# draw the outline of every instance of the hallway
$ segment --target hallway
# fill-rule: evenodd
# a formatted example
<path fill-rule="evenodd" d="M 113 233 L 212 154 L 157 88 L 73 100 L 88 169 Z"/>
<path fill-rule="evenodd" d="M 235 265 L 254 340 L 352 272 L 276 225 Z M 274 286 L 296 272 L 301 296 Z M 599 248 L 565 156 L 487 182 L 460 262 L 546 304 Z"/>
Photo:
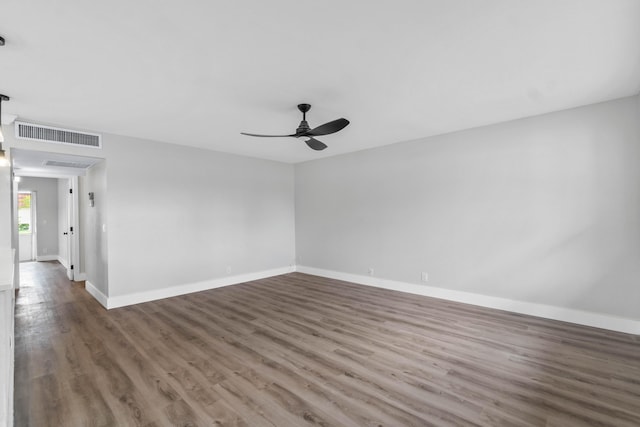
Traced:
<path fill-rule="evenodd" d="M 63 425 L 64 413 L 68 413 L 71 408 L 66 404 L 64 398 L 69 392 L 66 388 L 66 378 L 74 376 L 73 365 L 78 362 L 73 353 L 76 348 L 75 341 L 69 325 L 69 319 L 61 315 L 61 311 L 69 304 L 89 310 L 104 310 L 84 289 L 83 282 L 71 282 L 67 279 L 64 267 L 56 261 L 49 262 L 25 262 L 20 264 L 21 286 L 16 297 L 15 317 L 15 426 L 30 426 Z"/>

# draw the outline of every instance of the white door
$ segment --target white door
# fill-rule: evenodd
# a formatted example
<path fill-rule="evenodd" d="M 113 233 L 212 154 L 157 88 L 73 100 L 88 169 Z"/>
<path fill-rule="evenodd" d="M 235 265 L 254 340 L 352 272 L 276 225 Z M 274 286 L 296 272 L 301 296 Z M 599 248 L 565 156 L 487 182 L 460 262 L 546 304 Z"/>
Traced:
<path fill-rule="evenodd" d="M 19 261 L 33 261 L 35 258 L 35 192 L 18 192 L 18 221 L 19 255 Z"/>
<path fill-rule="evenodd" d="M 74 268 L 72 258 L 72 238 L 74 230 L 73 227 L 72 215 L 71 184 L 70 180 L 67 180 L 68 184 L 66 194 L 66 220 L 65 229 L 63 232 L 63 238 L 65 241 L 63 245 L 64 255 L 67 261 L 67 275 L 70 281 L 74 279 Z"/>
<path fill-rule="evenodd" d="M 67 274 L 69 280 L 75 280 L 76 268 L 79 262 L 78 253 L 79 240 L 78 235 L 78 201 L 77 197 L 78 179 L 76 176 L 69 179 L 69 190 L 67 193 L 67 222 L 68 228 L 65 233 L 66 241 L 66 256 L 68 261 Z"/>

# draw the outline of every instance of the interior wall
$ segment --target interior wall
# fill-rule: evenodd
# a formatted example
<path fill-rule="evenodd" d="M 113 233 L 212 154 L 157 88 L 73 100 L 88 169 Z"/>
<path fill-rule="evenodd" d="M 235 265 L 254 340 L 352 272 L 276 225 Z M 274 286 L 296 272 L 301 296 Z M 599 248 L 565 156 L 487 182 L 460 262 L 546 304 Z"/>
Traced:
<path fill-rule="evenodd" d="M 88 187 L 98 188 L 93 222 L 94 239 L 84 239 L 87 272 L 93 268 L 94 285 L 106 295 L 124 295 L 290 265 L 296 251 L 301 265 L 365 275 L 372 267 L 376 276 L 419 285 L 421 271 L 428 271 L 430 286 L 637 318 L 640 292 L 637 288 L 640 233 L 637 161 L 639 157 L 638 96 L 601 104 L 300 164 L 295 167 L 295 218 L 294 213 L 294 167 L 285 164 L 105 134 L 103 151 L 22 141 L 20 147 L 106 158 L 80 195 L 81 205 Z M 7 147 L 19 145 L 8 131 Z M 101 247 L 91 247 L 99 230 Z"/>
<path fill-rule="evenodd" d="M 58 180 L 54 178 L 22 177 L 18 185 L 19 191 L 32 191 L 36 193 L 36 221 L 37 257 L 58 257 Z"/>
<path fill-rule="evenodd" d="M 293 185 L 294 179 L 292 165 L 180 146 L 120 137 L 110 137 L 104 141 L 110 146 L 108 164 L 109 297 L 208 281 L 213 279 L 286 267 L 294 263 L 295 254 Z"/>
<path fill-rule="evenodd" d="M 0 249 L 15 248 L 14 236 L 12 232 L 12 212 L 14 195 L 11 168 L 6 166 L 0 166 Z M 2 133 L 6 132 L 4 129 Z"/>
<path fill-rule="evenodd" d="M 402 282 L 428 285 L 472 293 L 640 319 L 640 167 L 640 140 L 638 124 L 638 97 L 633 97 L 549 114 L 296 165 L 296 245 L 299 265 L 366 276 L 372 267 L 374 276 Z M 428 272 L 428 283 L 421 282 L 421 272 Z"/>
<path fill-rule="evenodd" d="M 87 221 L 87 211 L 88 207 L 87 196 L 88 191 L 85 188 L 86 184 L 84 176 L 79 176 L 78 179 L 77 196 L 79 201 L 78 204 L 78 225 L 79 229 L 78 250 L 78 271 L 81 276 L 86 274 L 86 264 L 85 257 L 86 255 L 85 228 Z"/>
<path fill-rule="evenodd" d="M 94 237 L 99 224 L 104 253 L 91 245 L 89 240 L 83 239 L 85 268 L 88 280 L 106 296 L 120 296 L 209 281 L 249 273 L 257 273 L 292 266 L 295 260 L 294 178 L 292 165 L 176 145 L 107 134 L 103 134 L 101 150 L 15 139 L 13 132 L 6 132 L 5 147 L 99 157 L 107 160 L 99 167 L 104 168 L 96 179 L 102 195 L 96 194 L 96 204 L 105 203 L 101 218 L 95 217 Z M 104 267 L 107 273 L 89 273 L 92 268 L 97 272 Z M 80 203 L 86 203 L 85 194 L 80 194 Z M 88 187 L 82 193 L 91 191 Z"/>
<path fill-rule="evenodd" d="M 85 176 L 79 177 L 79 216 L 80 238 L 80 272 L 85 273 L 87 281 L 105 295 L 108 295 L 108 252 L 106 227 L 107 203 L 107 184 L 106 162 L 102 161 L 88 169 Z M 87 201 L 89 192 L 93 192 L 95 196 L 95 202 L 93 207 L 89 207 Z"/>

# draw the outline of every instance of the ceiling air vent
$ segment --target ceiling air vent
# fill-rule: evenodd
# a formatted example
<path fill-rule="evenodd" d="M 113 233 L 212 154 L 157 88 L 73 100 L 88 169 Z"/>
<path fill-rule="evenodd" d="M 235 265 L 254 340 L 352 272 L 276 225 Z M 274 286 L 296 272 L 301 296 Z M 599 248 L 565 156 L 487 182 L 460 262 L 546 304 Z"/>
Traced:
<path fill-rule="evenodd" d="M 60 167 L 73 168 L 86 169 L 92 165 L 91 163 L 72 162 L 60 161 L 48 160 L 43 163 L 44 166 L 51 166 Z"/>
<path fill-rule="evenodd" d="M 71 145 L 98 148 L 101 148 L 101 135 L 88 133 L 84 132 L 82 133 L 75 131 L 52 127 L 32 124 L 16 121 L 15 126 L 16 138 L 36 141 Z"/>

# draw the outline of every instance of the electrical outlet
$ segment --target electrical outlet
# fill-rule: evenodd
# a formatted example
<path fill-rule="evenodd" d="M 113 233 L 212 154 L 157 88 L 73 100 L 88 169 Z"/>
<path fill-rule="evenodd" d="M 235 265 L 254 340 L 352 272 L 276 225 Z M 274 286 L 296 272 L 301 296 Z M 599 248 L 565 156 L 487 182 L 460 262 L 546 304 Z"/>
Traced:
<path fill-rule="evenodd" d="M 422 272 L 421 275 L 421 281 L 424 282 L 428 282 L 428 273 L 426 272 Z"/>
<path fill-rule="evenodd" d="M 368 274 L 369 276 L 373 276 L 374 274 L 374 270 L 373 268 L 369 268 L 368 270 Z"/>
<path fill-rule="evenodd" d="M 43 254 L 47 254 L 48 252 L 48 248 L 43 248 L 42 250 Z"/>
<path fill-rule="evenodd" d="M 231 267 L 229 264 L 226 268 L 226 274 L 230 274 L 231 272 Z"/>

